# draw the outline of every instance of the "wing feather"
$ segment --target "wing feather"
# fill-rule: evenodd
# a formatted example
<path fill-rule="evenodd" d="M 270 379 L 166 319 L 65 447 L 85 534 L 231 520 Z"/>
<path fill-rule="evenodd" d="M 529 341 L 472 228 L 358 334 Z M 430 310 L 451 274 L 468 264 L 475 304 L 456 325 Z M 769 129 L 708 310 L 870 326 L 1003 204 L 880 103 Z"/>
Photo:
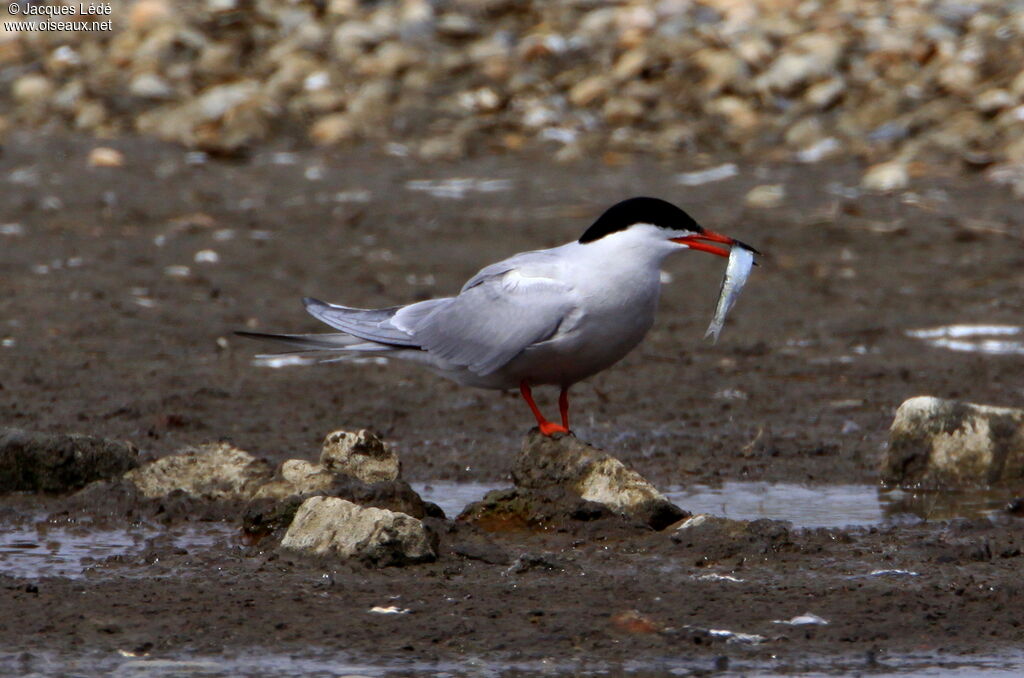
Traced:
<path fill-rule="evenodd" d="M 551 278 L 526 276 L 514 268 L 479 280 L 445 304 L 439 305 L 421 318 L 411 329 L 413 338 L 422 348 L 443 359 L 462 366 L 482 376 L 500 369 L 531 345 L 551 338 L 574 306 L 570 286 Z"/>
<path fill-rule="evenodd" d="M 418 347 L 408 333 L 392 325 L 390 320 L 402 307 L 394 307 L 383 309 L 358 309 L 329 304 L 312 298 L 304 298 L 303 302 L 308 312 L 319 320 L 330 326 L 362 339 L 395 346 Z"/>

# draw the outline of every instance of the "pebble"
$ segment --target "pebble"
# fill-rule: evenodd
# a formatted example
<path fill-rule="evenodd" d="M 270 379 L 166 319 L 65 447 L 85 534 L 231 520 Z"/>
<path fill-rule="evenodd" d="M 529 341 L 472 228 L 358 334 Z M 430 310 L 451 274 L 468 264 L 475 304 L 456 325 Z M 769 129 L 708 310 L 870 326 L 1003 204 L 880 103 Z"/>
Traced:
<path fill-rule="evenodd" d="M 746 206 L 759 209 L 780 207 L 783 204 L 786 194 L 784 185 L 778 184 L 773 185 L 758 185 L 748 192 L 744 200 Z"/>
<path fill-rule="evenodd" d="M 124 165 L 125 159 L 123 153 L 115 149 L 107 147 L 96 147 L 90 153 L 88 159 L 89 166 L 94 167 L 120 167 Z"/>
<path fill-rule="evenodd" d="M 942 168 L 941 159 L 985 158 L 987 166 L 1022 161 L 1023 38 L 1024 13 L 1018 4 L 987 0 L 969 3 L 969 13 L 949 10 L 950 3 L 906 3 L 895 12 L 884 0 L 757 3 L 756 10 L 735 1 L 635 3 L 578 2 L 536 6 L 510 2 L 438 3 L 410 0 L 394 3 L 326 2 L 321 11 L 284 0 L 254 3 L 225 0 L 180 4 L 162 0 L 136 0 L 109 32 L 12 32 L 0 46 L 0 61 L 12 76 L 10 125 L 150 135 L 200 153 L 237 154 L 262 143 L 271 135 L 328 146 L 366 139 L 388 151 L 433 160 L 455 160 L 484 149 L 531 153 L 549 141 L 553 130 L 571 130 L 577 137 L 557 151 L 560 163 L 683 150 L 770 160 L 781 138 L 799 162 L 815 163 L 842 154 L 873 165 L 863 179 L 863 188 L 887 193 L 907 186 L 906 166 L 925 153 L 940 161 L 919 166 Z"/>
<path fill-rule="evenodd" d="M 870 166 L 863 176 L 861 182 L 861 188 L 871 191 L 880 192 L 890 192 L 903 189 L 909 184 L 909 173 L 906 165 L 902 161 L 895 160 Z"/>

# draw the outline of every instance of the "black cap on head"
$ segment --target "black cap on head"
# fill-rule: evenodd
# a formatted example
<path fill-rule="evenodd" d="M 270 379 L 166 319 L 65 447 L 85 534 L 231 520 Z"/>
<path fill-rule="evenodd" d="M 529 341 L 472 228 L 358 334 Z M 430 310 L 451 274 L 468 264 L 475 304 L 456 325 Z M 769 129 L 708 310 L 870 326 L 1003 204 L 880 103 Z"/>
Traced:
<path fill-rule="evenodd" d="M 620 202 L 607 209 L 584 233 L 579 239 L 580 243 L 593 242 L 609 234 L 624 230 L 637 223 L 644 223 L 668 229 L 685 230 L 701 233 L 703 229 L 683 210 L 664 200 L 648 197 L 635 197 Z"/>

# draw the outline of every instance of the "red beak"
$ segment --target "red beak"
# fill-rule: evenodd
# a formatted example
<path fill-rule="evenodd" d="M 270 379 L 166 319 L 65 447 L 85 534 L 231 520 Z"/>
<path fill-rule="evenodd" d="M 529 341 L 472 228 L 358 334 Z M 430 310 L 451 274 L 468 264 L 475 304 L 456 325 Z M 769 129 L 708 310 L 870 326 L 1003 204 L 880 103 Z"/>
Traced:
<path fill-rule="evenodd" d="M 729 250 L 703 242 L 703 240 L 731 245 L 738 244 L 752 251 L 757 251 L 730 237 L 705 229 L 702 233 L 684 237 L 672 238 L 670 240 L 687 246 L 691 249 L 706 252 L 724 257 L 729 257 Z"/>

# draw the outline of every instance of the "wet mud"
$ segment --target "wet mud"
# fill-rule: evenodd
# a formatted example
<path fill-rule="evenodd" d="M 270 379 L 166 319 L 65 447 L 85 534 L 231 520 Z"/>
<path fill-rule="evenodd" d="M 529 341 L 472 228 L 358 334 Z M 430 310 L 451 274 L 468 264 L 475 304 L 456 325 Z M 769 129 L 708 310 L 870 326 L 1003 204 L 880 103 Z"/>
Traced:
<path fill-rule="evenodd" d="M 674 200 L 707 226 L 742 239 L 765 253 L 715 345 L 701 340 L 714 309 L 723 261 L 686 253 L 669 261 L 659 318 L 644 344 L 618 366 L 573 389 L 573 430 L 639 471 L 687 511 L 686 488 L 782 483 L 820 489 L 875 486 L 893 410 L 908 397 L 924 394 L 1011 407 L 1024 400 L 1024 364 L 1004 329 L 968 342 L 947 327 L 1024 325 L 1024 224 L 1017 199 L 976 176 L 937 166 L 899 195 L 855 195 L 860 166 L 742 165 L 739 177 L 695 187 L 679 185 L 673 175 L 702 167 L 700 159 L 560 166 L 543 157 L 496 157 L 432 165 L 367 149 L 342 152 L 277 149 L 230 161 L 210 160 L 150 141 L 118 140 L 125 168 L 88 168 L 89 140 L 14 135 L 0 158 L 0 285 L 0 422 L 23 429 L 127 440 L 147 461 L 195 444 L 224 439 L 271 462 L 314 457 L 325 434 L 339 428 L 373 428 L 396 446 L 408 482 L 509 487 L 512 462 L 532 417 L 516 395 L 464 389 L 397 362 L 270 367 L 253 362 L 261 347 L 232 336 L 232 330 L 319 332 L 298 301 L 305 295 L 367 308 L 454 293 L 481 266 L 518 251 L 551 246 L 576 238 L 610 201 L 642 193 Z M 754 521 L 705 520 L 682 530 L 615 525 L 493 531 L 428 517 L 441 542 L 439 561 L 400 569 L 305 561 L 242 534 L 240 507 L 203 507 L 180 496 L 152 503 L 114 492 L 94 501 L 14 494 L 0 500 L 0 523 L 11 538 L 0 545 L 0 664 L 8 673 L 48 672 L 74 658 L 96 676 L 128 662 L 216 661 L 266 655 L 306 658 L 325 672 L 356 666 L 369 675 L 486 669 L 511 673 L 612 671 L 649 675 L 740 670 L 886 673 L 910 666 L 981 666 L 1010 671 L 1020 666 L 1023 523 L 1000 506 L 1022 493 L 1008 487 L 969 511 L 949 502 L 887 501 L 877 520 L 784 522 L 770 514 L 709 513 Z M 16 567 L 18 550 L 38 552 L 101 533 L 118 535 L 113 548 L 58 569 Z M 765 183 L 787 185 L 786 204 L 772 209 L 744 208 L 742 196 Z M 501 181 L 458 183 L 441 195 L 410 187 L 465 178 Z M 554 394 L 538 390 L 541 407 L 554 412 Z M 294 675 L 314 673 L 306 664 L 287 664 Z M 959 346 L 930 341 L 954 335 Z"/>

